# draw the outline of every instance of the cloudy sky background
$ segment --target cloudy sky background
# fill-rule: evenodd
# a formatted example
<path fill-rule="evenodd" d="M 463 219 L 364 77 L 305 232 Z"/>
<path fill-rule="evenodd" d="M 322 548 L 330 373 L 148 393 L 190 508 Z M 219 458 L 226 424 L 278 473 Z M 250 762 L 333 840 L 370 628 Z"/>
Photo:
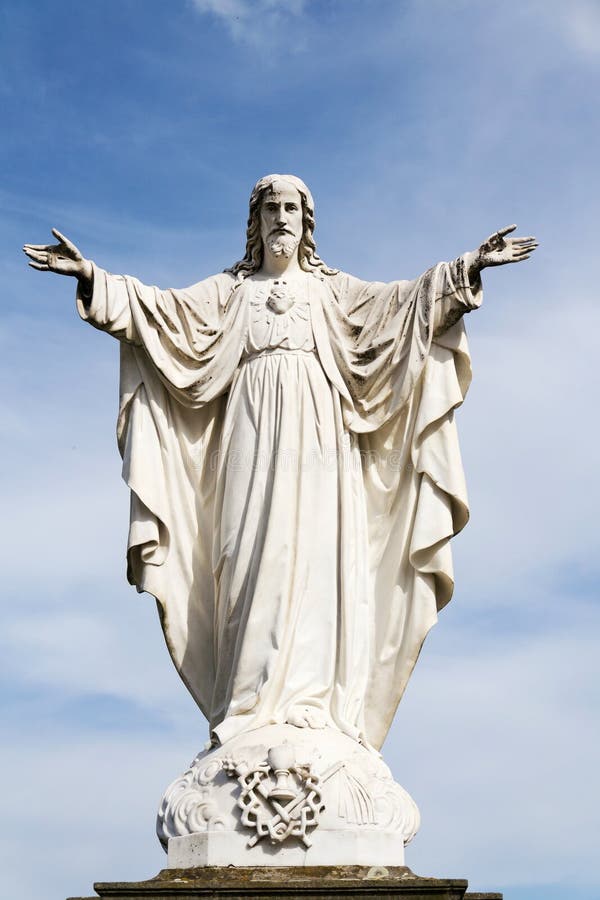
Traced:
<path fill-rule="evenodd" d="M 114 439 L 118 346 L 77 319 L 71 282 L 29 270 L 19 248 L 26 241 L 43 242 L 56 225 L 102 266 L 164 286 L 183 286 L 221 269 L 242 254 L 248 192 L 257 178 L 270 171 L 297 172 L 317 197 L 317 244 L 325 261 L 365 278 L 413 277 L 439 259 L 451 259 L 510 221 L 542 241 L 534 260 L 485 274 L 485 307 L 468 320 L 476 380 L 459 419 L 473 520 L 455 543 L 457 591 L 426 646 L 385 748 L 387 762 L 420 805 L 424 825 L 407 852 L 407 863 L 419 874 L 468 877 L 472 890 L 503 890 L 510 900 L 592 900 L 600 895 L 598 868 L 598 513 L 597 444 L 599 306 L 596 277 L 599 203 L 600 3 L 596 0 L 522 0 L 497 4 L 465 0 L 94 0 L 3 0 L 0 15 L 2 124 L 0 206 L 0 244 L 3 310 L 1 330 L 3 482 L 2 758 L 2 879 L 7 893 L 28 900 L 90 894 L 92 881 L 149 878 L 166 860 L 153 833 L 156 808 L 164 788 L 187 764 L 206 739 L 206 726 L 169 662 L 151 599 L 126 586 L 124 557 L 128 503 Z"/>

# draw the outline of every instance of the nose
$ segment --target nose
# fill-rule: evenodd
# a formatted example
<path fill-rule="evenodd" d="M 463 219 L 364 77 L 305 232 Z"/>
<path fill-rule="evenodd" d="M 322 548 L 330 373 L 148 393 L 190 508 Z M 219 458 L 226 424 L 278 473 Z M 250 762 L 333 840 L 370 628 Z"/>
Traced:
<path fill-rule="evenodd" d="M 282 225 L 287 222 L 287 218 L 285 210 L 283 206 L 278 209 L 276 217 L 277 224 Z"/>

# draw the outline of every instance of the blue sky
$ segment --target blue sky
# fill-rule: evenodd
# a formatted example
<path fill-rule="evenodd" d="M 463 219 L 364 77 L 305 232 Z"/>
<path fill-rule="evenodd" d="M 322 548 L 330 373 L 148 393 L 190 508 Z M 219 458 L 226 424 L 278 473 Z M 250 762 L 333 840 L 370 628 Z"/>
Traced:
<path fill-rule="evenodd" d="M 102 266 L 166 286 L 184 286 L 223 268 L 242 255 L 248 193 L 258 177 L 270 171 L 294 172 L 306 180 L 317 200 L 317 244 L 324 259 L 359 276 L 383 280 L 415 276 L 439 259 L 451 259 L 511 221 L 542 241 L 536 256 L 525 264 L 484 274 L 485 306 L 468 323 L 476 379 L 459 419 L 473 520 L 455 543 L 457 593 L 429 638 L 386 745 L 385 758 L 421 807 L 423 828 L 407 852 L 407 863 L 419 874 L 468 876 L 472 890 L 503 890 L 510 900 L 591 900 L 598 897 L 598 609 L 597 349 L 600 320 L 596 282 L 599 194 L 600 3 L 595 0 L 531 0 L 496 5 L 469 0 L 106 0 L 2 1 L 0 20 L 2 122 L 0 204 L 2 320 L 3 535 L 2 724 L 3 884 L 25 900 L 89 894 L 93 881 L 153 876 L 165 860 L 153 832 L 159 796 L 203 744 L 207 728 L 168 661 L 152 601 L 126 585 L 124 557 L 128 503 L 114 440 L 118 346 L 78 321 L 71 282 L 29 270 L 19 249 L 25 241 L 43 242 L 56 225 Z"/>

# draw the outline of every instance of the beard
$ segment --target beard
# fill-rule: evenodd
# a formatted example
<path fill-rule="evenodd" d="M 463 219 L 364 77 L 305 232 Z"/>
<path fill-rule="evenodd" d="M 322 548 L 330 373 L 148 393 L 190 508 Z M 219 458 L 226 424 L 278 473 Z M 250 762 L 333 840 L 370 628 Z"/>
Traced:
<path fill-rule="evenodd" d="M 292 256 L 298 247 L 300 242 L 295 236 L 286 234 L 277 234 L 270 237 L 267 241 L 267 245 L 269 250 L 274 256 L 279 257 L 284 256 L 287 260 Z"/>

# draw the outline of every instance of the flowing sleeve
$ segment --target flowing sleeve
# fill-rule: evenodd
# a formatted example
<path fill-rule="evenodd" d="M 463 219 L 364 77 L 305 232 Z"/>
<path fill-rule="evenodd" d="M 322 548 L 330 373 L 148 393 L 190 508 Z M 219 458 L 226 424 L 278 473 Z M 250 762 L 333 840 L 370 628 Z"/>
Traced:
<path fill-rule="evenodd" d="M 112 275 L 95 266 L 92 296 L 77 295 L 79 314 L 92 325 L 121 341 L 119 412 L 116 435 L 123 462 L 122 475 L 130 490 L 130 521 L 127 548 L 128 581 L 156 598 L 165 640 L 177 670 L 203 712 L 208 715 L 215 662 L 213 654 L 214 590 L 211 555 L 217 454 L 227 391 L 239 363 L 245 324 L 240 296 L 233 278 L 225 272 L 184 290 L 164 290 L 146 285 L 129 276 Z"/>
<path fill-rule="evenodd" d="M 105 271 L 92 262 L 93 276 L 91 294 L 85 294 L 79 282 L 76 297 L 77 310 L 82 319 L 98 329 L 107 332 L 117 339 L 131 343 L 139 343 L 135 333 L 131 312 L 127 287 L 127 276 L 114 275 Z"/>
<path fill-rule="evenodd" d="M 463 315 L 481 304 L 482 293 L 480 284 L 469 285 L 464 259 L 460 258 L 451 263 L 439 263 L 415 280 L 384 283 L 362 281 L 344 273 L 333 276 L 331 284 L 335 302 L 325 305 L 324 311 L 336 364 L 351 397 L 351 404 L 346 406 L 345 419 L 348 429 L 357 433 L 364 433 L 378 429 L 402 409 L 412 396 L 425 367 L 434 342 L 462 319 Z"/>
<path fill-rule="evenodd" d="M 332 284 L 334 301 L 325 306 L 331 347 L 351 399 L 342 399 L 344 422 L 360 458 L 368 525 L 372 612 L 370 671 L 365 708 L 367 735 L 374 746 L 381 747 L 430 627 L 437 621 L 437 612 L 451 600 L 454 582 L 450 541 L 468 521 L 468 503 L 454 413 L 464 400 L 472 376 L 463 315 L 481 304 L 481 286 L 469 284 L 462 258 L 452 263 L 440 263 L 414 281 L 388 284 L 362 282 L 340 273 Z"/>
<path fill-rule="evenodd" d="M 444 292 L 435 299 L 433 330 L 433 340 L 437 338 L 454 325 L 467 313 L 481 306 L 482 290 L 481 280 L 479 276 L 472 282 L 469 277 L 464 257 L 461 256 L 447 266 L 445 273 L 445 279 Z"/>
<path fill-rule="evenodd" d="M 237 365 L 241 353 L 238 329 L 239 292 L 234 278 L 226 273 L 209 278 L 183 290 L 162 290 L 157 287 L 144 285 L 138 279 L 125 275 L 113 275 L 94 265 L 93 293 L 88 299 L 78 290 L 77 305 L 81 317 L 97 328 L 107 332 L 121 341 L 142 348 L 158 377 L 162 379 L 169 391 L 185 406 L 198 407 L 211 400 L 226 390 Z"/>

